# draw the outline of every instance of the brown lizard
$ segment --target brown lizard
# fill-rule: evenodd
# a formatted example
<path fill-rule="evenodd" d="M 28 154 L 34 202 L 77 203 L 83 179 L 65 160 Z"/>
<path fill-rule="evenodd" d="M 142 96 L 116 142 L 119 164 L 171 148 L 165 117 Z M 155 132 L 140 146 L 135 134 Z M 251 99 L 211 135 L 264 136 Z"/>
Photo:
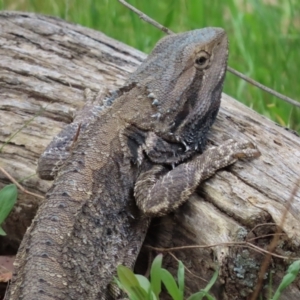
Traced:
<path fill-rule="evenodd" d="M 165 37 L 161 40 L 141 66 L 130 76 L 126 84 L 108 97 L 88 102 L 84 109 L 47 149 L 39 162 L 38 172 L 42 177 L 55 180 L 20 246 L 15 263 L 15 274 L 5 299 L 104 299 L 115 299 L 117 294 L 109 286 L 119 264 L 133 267 L 145 237 L 151 217 L 164 215 L 175 209 L 189 198 L 201 181 L 213 175 L 218 169 L 230 165 L 240 158 L 252 158 L 260 154 L 252 143 L 229 141 L 222 145 L 204 150 L 207 134 L 218 113 L 223 83 L 226 70 L 228 50 L 226 33 L 221 28 L 206 28 Z M 102 110 L 101 101 L 106 102 L 106 108 Z"/>

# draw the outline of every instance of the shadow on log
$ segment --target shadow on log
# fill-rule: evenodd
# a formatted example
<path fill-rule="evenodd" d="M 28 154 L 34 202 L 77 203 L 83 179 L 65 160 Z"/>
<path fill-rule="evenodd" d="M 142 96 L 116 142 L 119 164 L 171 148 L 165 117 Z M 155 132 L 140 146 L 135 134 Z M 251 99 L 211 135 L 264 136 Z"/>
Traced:
<path fill-rule="evenodd" d="M 187 268 L 187 290 L 194 291 L 205 286 L 219 264 L 220 276 L 212 292 L 217 299 L 247 299 L 256 283 L 257 275 L 264 255 L 246 246 L 228 246 L 221 243 L 243 242 L 252 238 L 253 245 L 266 249 L 276 229 L 275 224 L 280 224 L 287 203 L 297 180 L 300 176 L 300 140 L 297 135 L 277 125 L 231 98 L 223 94 L 221 109 L 217 120 L 209 136 L 210 144 L 220 144 L 229 138 L 237 140 L 246 139 L 255 142 L 262 154 L 260 158 L 247 162 L 238 162 L 232 167 L 219 171 L 217 175 L 203 183 L 189 201 L 174 214 L 154 221 L 145 243 L 157 247 L 221 244 L 215 247 L 192 249 L 171 252 L 178 258 L 182 260 Z M 21 180 L 24 187 L 30 191 L 44 195 L 51 183 L 40 180 L 35 174 L 37 159 L 46 146 L 65 124 L 71 122 L 73 113 L 84 105 L 83 89 L 88 88 L 96 92 L 104 86 L 113 89 L 122 85 L 125 79 L 145 58 L 145 54 L 110 38 L 101 33 L 54 18 L 24 13 L 0 12 L 0 135 L 0 165 L 16 179 Z M 1 254 L 10 246 L 18 246 L 38 207 L 40 200 L 20 192 L 17 204 L 3 226 L 8 235 L 1 239 Z M 300 256 L 300 192 L 295 195 L 282 229 L 284 233 L 276 250 L 277 254 L 293 258 Z M 276 289 L 290 261 L 273 257 L 271 268 L 266 276 L 263 294 L 265 300 L 270 289 Z M 300 282 L 298 278 L 284 293 L 281 299 L 295 300 L 300 298 Z M 168 268 L 176 272 L 177 261 L 167 253 L 164 259 Z M 137 269 L 143 269 L 146 250 L 145 246 L 137 264 Z M 0 174 L 0 188 L 10 182 L 4 175 Z"/>

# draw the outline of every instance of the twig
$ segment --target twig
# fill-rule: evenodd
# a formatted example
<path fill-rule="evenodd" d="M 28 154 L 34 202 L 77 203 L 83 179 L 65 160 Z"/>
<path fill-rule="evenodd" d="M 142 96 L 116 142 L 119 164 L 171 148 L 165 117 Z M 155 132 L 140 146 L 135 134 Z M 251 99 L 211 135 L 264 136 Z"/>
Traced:
<path fill-rule="evenodd" d="M 281 221 L 271 242 L 268 248 L 268 252 L 264 259 L 263 263 L 261 265 L 258 276 L 258 281 L 255 287 L 255 289 L 252 295 L 251 296 L 250 300 L 254 300 L 257 299 L 259 294 L 261 290 L 265 275 L 270 264 L 272 256 L 274 256 L 274 251 L 278 244 L 280 235 L 281 235 L 283 226 L 286 219 L 287 214 L 289 210 L 297 192 L 299 188 L 300 183 L 300 179 L 298 179 L 293 189 L 289 199 L 286 205 L 286 207 L 281 219 Z"/>
<path fill-rule="evenodd" d="M 7 172 L 1 167 L 0 166 L 0 171 L 12 182 L 21 190 L 25 193 L 39 198 L 42 199 L 44 199 L 44 197 L 35 193 L 30 192 L 27 190 L 22 186 Z"/>
<path fill-rule="evenodd" d="M 257 228 L 264 226 L 269 226 L 273 225 L 276 226 L 276 223 L 261 223 L 259 224 L 258 224 L 248 232 L 248 235 L 255 231 Z M 260 208 L 258 206 L 254 206 L 256 207 Z"/>
<path fill-rule="evenodd" d="M 276 91 L 268 87 L 267 87 L 260 83 L 228 66 L 227 70 L 236 76 L 255 86 L 272 95 L 290 104 L 300 108 L 300 102 L 295 100 Z M 138 15 L 140 19 L 152 25 L 162 31 L 170 35 L 175 33 L 163 26 L 142 12 L 126 2 L 125 0 L 118 0 L 120 3 Z"/>
<path fill-rule="evenodd" d="M 37 117 L 43 113 L 46 109 L 48 105 L 46 106 L 41 108 L 33 117 L 28 120 L 6 140 L 0 149 L 0 153 L 1 153 L 6 145 L 21 131 L 26 127 Z"/>
<path fill-rule="evenodd" d="M 204 278 L 195 274 L 191 271 L 184 265 L 184 269 L 189 273 L 195 278 L 197 278 L 207 283 L 208 281 Z M 168 253 L 178 264 L 180 260 L 173 254 L 173 253 L 169 252 Z"/>
<path fill-rule="evenodd" d="M 239 77 L 249 83 L 272 95 L 288 103 L 297 107 L 300 107 L 300 102 L 299 102 L 272 89 L 250 78 L 238 71 L 228 66 L 227 65 L 227 70 L 233 74 Z"/>
<path fill-rule="evenodd" d="M 281 233 L 281 234 L 276 233 L 274 234 L 267 234 L 260 236 L 249 239 L 247 239 L 247 242 L 252 242 L 257 240 L 262 239 L 269 237 L 274 237 L 275 234 L 276 236 L 276 234 L 280 236 L 286 237 L 287 235 L 285 233 Z"/>
<path fill-rule="evenodd" d="M 190 249 L 206 249 L 220 246 L 233 247 L 237 246 L 244 247 L 252 249 L 257 252 L 263 254 L 270 254 L 275 257 L 287 260 L 289 259 L 298 260 L 300 259 L 300 257 L 293 257 L 293 258 L 273 253 L 270 253 L 269 251 L 254 245 L 246 241 L 244 242 L 231 242 L 219 243 L 207 245 L 194 245 L 177 247 L 163 248 L 155 247 L 148 245 L 144 246 L 146 247 L 153 250 L 161 252 L 180 251 Z"/>
<path fill-rule="evenodd" d="M 167 28 L 157 22 L 131 5 L 125 1 L 123 0 L 117 0 L 126 7 L 128 8 L 139 16 L 139 18 L 148 23 L 152 25 L 162 31 L 169 35 L 173 34 L 173 32 Z"/>

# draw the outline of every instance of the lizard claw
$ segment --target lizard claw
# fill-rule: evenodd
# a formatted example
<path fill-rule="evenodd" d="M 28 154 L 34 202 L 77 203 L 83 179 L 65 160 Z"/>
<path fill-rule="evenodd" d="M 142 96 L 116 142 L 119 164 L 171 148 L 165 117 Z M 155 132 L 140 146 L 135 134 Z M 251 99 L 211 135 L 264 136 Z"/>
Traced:
<path fill-rule="evenodd" d="M 242 140 L 238 142 L 232 139 L 229 139 L 219 146 L 221 150 L 222 155 L 226 156 L 226 153 L 228 157 L 239 159 L 249 159 L 259 157 L 261 154 L 256 145 L 252 142 L 246 140 Z"/>
<path fill-rule="evenodd" d="M 206 151 L 208 159 L 212 161 L 215 169 L 219 169 L 230 165 L 234 163 L 240 159 L 252 159 L 260 156 L 261 154 L 257 148 L 252 142 L 246 141 L 241 141 L 237 142 L 233 140 L 229 140 L 219 146 L 209 149 Z"/>
<path fill-rule="evenodd" d="M 247 159 L 256 158 L 260 156 L 261 154 L 256 145 L 249 141 L 243 141 L 239 142 L 236 142 L 235 147 L 236 147 L 236 151 L 234 155 L 236 158 L 241 159 Z"/>

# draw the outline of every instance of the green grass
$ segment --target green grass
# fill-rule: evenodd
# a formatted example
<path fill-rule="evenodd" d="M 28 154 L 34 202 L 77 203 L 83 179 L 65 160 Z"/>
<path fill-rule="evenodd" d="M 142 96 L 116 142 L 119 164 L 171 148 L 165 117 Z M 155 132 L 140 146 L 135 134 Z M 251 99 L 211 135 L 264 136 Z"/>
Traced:
<path fill-rule="evenodd" d="M 122 265 L 117 266 L 117 270 L 118 278 L 115 278 L 115 283 L 128 295 L 130 300 L 142 300 L 146 299 L 151 300 L 156 300 L 160 299 L 160 294 L 162 290 L 162 285 L 164 285 L 172 300 L 183 300 L 187 292 L 185 289 L 185 267 L 181 261 L 179 261 L 177 273 L 177 279 L 167 270 L 162 267 L 162 261 L 163 257 L 160 253 L 152 262 L 149 279 L 141 275 L 135 274 L 128 268 Z M 290 264 L 286 273 L 276 290 L 273 296 L 270 294 L 267 299 L 274 300 L 279 300 L 283 291 L 292 284 L 299 274 L 300 268 L 300 259 Z M 204 289 L 190 296 L 187 300 L 200 300 L 204 299 L 211 300 L 216 300 L 209 292 L 212 287 L 215 283 L 219 274 L 219 270 L 217 269 Z M 272 286 L 270 286 L 268 290 L 272 291 Z M 257 298 L 262 299 L 262 294 Z"/>
<path fill-rule="evenodd" d="M 131 0 L 130 3 L 175 32 L 179 32 L 207 26 L 219 26 L 225 28 L 229 36 L 230 44 L 230 50 L 229 65 L 264 84 L 295 99 L 300 101 L 300 80 L 299 76 L 300 64 L 300 0 L 283 1 L 279 0 L 227 0 L 223 1 L 215 0 L 167 0 L 161 1 Z M 148 53 L 163 34 L 156 29 L 145 23 L 115 0 L 14 0 L 0 0 L 0 8 L 14 10 L 29 11 L 58 16 L 72 22 L 96 29 Z M 225 85 L 225 92 L 261 113 L 281 124 L 294 129 L 300 132 L 300 110 L 247 84 L 229 73 Z"/>

